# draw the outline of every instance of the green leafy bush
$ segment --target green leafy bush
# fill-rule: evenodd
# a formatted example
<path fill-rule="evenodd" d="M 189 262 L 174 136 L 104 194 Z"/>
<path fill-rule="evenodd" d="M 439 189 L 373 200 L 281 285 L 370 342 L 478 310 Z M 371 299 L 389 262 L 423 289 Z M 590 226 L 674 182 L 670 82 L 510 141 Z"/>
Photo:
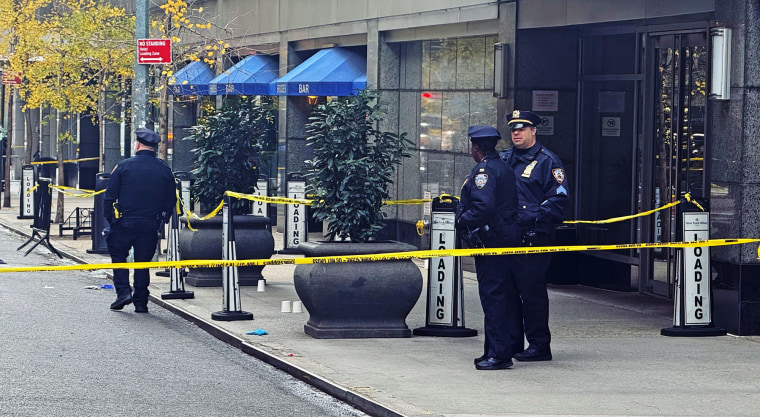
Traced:
<path fill-rule="evenodd" d="M 306 127 L 308 136 L 306 145 L 313 148 L 313 159 L 306 161 L 308 168 L 306 193 L 315 196 L 311 208 L 313 216 L 318 220 L 326 221 L 328 230 L 326 235 L 330 240 L 341 239 L 362 242 L 374 239 L 384 225 L 384 214 L 381 209 L 384 200 L 389 199 L 388 186 L 392 183 L 395 166 L 401 163 L 401 158 L 409 156 L 406 151 L 411 144 L 404 133 L 399 135 L 374 128 L 383 116 L 376 92 L 365 89 L 354 96 L 339 99 L 316 107 L 313 112 Z"/>
<path fill-rule="evenodd" d="M 276 139 L 276 106 L 272 98 L 262 98 L 259 103 L 252 97 L 241 97 L 240 99 L 228 100 L 219 111 L 200 120 L 198 125 L 191 127 L 191 134 L 185 139 L 194 139 L 196 147 L 192 151 L 195 156 L 193 171 L 195 181 L 192 189 L 195 197 L 200 202 L 202 211 L 208 212 L 216 207 L 222 200 L 225 190 L 249 194 L 254 191 L 259 177 L 259 170 L 262 154 L 268 150 L 273 150 Z M 245 214 L 248 200 L 231 199 L 231 209 L 234 214 Z"/>

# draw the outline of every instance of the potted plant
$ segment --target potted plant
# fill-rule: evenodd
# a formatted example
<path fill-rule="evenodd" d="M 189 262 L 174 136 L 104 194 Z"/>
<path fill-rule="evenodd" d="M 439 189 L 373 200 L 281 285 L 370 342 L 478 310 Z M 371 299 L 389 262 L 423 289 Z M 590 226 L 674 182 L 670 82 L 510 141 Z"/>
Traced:
<path fill-rule="evenodd" d="M 383 201 L 389 199 L 388 186 L 392 183 L 396 165 L 400 164 L 410 143 L 406 136 L 378 130 L 377 125 L 383 114 L 375 92 L 364 90 L 351 96 L 316 107 L 307 124 L 307 145 L 313 149 L 313 157 L 307 161 L 306 192 L 314 196 L 311 211 L 312 216 L 324 222 L 327 228 L 326 241 L 301 243 L 299 247 L 307 257 L 397 252 L 415 250 L 415 246 L 393 241 L 377 241 L 376 237 L 383 227 Z M 296 265 L 294 277 L 295 288 L 310 316 L 305 328 L 306 334 L 319 338 L 411 337 L 411 333 L 404 320 L 419 299 L 422 287 L 422 275 L 412 260 L 351 263 Z"/>
<path fill-rule="evenodd" d="M 228 99 L 220 110 L 200 120 L 199 124 L 190 128 L 192 133 L 185 138 L 194 140 L 196 146 L 192 151 L 195 155 L 192 192 L 199 203 L 203 214 L 207 214 L 216 208 L 223 199 L 225 190 L 248 194 L 254 192 L 259 176 L 259 166 L 262 153 L 274 148 L 276 133 L 276 108 L 271 98 L 240 97 L 235 99 Z M 250 201 L 232 198 L 230 204 L 235 232 L 238 259 L 267 259 L 274 253 L 274 245 L 269 218 L 250 215 Z M 179 246 L 182 259 L 222 259 L 222 219 L 220 213 L 206 220 L 188 219 L 191 227 L 185 228 L 180 232 Z M 220 268 L 191 268 L 186 278 L 187 284 L 195 286 L 222 286 L 222 274 Z M 262 266 L 239 267 L 239 285 L 256 285 L 261 276 Z"/>

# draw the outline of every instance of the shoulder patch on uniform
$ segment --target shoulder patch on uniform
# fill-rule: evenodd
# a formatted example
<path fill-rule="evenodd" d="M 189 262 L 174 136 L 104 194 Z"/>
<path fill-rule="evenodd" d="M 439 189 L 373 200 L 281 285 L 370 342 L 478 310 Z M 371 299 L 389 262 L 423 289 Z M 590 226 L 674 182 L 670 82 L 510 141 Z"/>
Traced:
<path fill-rule="evenodd" d="M 478 189 L 482 189 L 486 184 L 488 180 L 488 175 L 484 173 L 479 173 L 474 177 L 475 185 L 476 185 Z"/>
<path fill-rule="evenodd" d="M 561 185 L 564 181 L 565 177 L 565 173 L 563 169 L 561 168 L 555 168 L 552 170 L 552 174 L 555 180 Z"/>

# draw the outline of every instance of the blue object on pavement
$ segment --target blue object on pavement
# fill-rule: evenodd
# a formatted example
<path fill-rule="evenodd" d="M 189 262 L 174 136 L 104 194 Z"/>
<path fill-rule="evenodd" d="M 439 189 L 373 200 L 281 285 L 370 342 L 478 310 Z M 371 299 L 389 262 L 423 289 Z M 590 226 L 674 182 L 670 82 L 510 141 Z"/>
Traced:
<path fill-rule="evenodd" d="M 267 331 L 259 328 L 254 331 L 250 331 L 246 332 L 246 334 L 251 335 L 259 335 L 259 336 L 263 335 L 267 335 L 268 333 Z"/>
<path fill-rule="evenodd" d="M 102 289 L 112 289 L 114 288 L 113 285 L 109 284 L 101 284 L 99 287 Z"/>

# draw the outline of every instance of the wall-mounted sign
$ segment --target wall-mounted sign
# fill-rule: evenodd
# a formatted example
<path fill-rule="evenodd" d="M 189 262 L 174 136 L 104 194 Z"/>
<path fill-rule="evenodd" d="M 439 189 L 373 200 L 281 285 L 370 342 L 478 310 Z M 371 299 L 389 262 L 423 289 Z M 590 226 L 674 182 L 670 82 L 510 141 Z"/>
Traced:
<path fill-rule="evenodd" d="M 617 137 L 621 136 L 621 117 L 601 117 L 601 136 L 605 137 Z"/>
<path fill-rule="evenodd" d="M 549 136 L 554 135 L 554 116 L 541 116 L 541 124 L 537 128 L 537 135 L 542 136 Z"/>
<path fill-rule="evenodd" d="M 554 112 L 558 111 L 558 90 L 532 90 L 532 106 L 531 110 L 534 112 L 549 111 Z"/>

